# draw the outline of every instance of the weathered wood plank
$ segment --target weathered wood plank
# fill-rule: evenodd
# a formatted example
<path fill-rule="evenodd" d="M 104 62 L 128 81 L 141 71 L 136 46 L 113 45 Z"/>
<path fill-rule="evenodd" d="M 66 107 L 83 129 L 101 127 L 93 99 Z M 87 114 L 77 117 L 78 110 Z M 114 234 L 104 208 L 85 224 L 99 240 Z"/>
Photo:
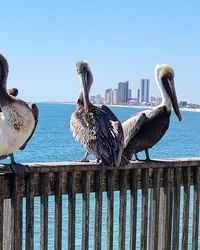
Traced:
<path fill-rule="evenodd" d="M 101 171 L 102 169 L 107 170 L 114 170 L 114 168 L 112 167 L 107 167 L 103 166 L 99 163 L 94 162 L 96 161 L 91 161 L 89 162 L 51 162 L 31 163 L 19 164 L 17 165 L 21 165 L 25 168 L 28 168 L 29 173 L 47 173 L 52 172 L 52 173 L 56 172 L 79 171 Z M 125 167 L 119 167 L 120 170 L 126 169 L 139 168 L 137 169 L 148 168 L 163 168 L 188 167 L 192 167 L 199 166 L 200 164 L 200 158 L 179 158 L 175 159 L 171 158 L 172 159 L 161 159 L 148 162 L 130 162 L 130 164 Z M 6 165 L 0 165 L 0 173 L 12 173 L 11 169 L 10 171 L 10 166 L 5 164 Z"/>
<path fill-rule="evenodd" d="M 57 250 L 61 250 L 62 248 L 62 173 L 55 173 L 55 217 L 54 230 L 55 234 L 54 241 L 54 249 Z"/>
<path fill-rule="evenodd" d="M 190 192 L 190 181 L 191 168 L 189 167 L 185 169 L 183 169 L 184 191 L 184 203 L 183 210 L 182 233 L 182 250 L 187 250 L 188 248 L 188 232 L 189 214 L 189 210 Z"/>
<path fill-rule="evenodd" d="M 107 195 L 107 250 L 112 250 L 113 248 L 113 221 L 114 203 L 114 178 L 115 174 L 114 171 L 108 171 L 107 174 L 107 184 L 108 188 Z"/>
<path fill-rule="evenodd" d="M 3 225 L 4 209 L 4 199 L 3 188 L 3 184 L 4 176 L 2 175 L 0 175 L 0 250 L 3 250 Z"/>
<path fill-rule="evenodd" d="M 199 226 L 199 202 L 200 184 L 200 167 L 197 167 L 193 169 L 194 175 L 194 197 L 193 220 L 193 224 L 192 241 L 192 250 L 198 250 L 198 244 Z"/>
<path fill-rule="evenodd" d="M 13 249 L 14 243 L 13 244 L 14 236 L 13 238 L 14 226 L 14 222 L 13 215 L 14 215 L 13 211 L 13 207 L 11 205 L 11 199 L 5 199 L 4 202 L 4 213 L 3 224 L 4 222 L 3 229 L 3 250 L 9 250 Z"/>
<path fill-rule="evenodd" d="M 20 178 L 21 177 L 13 175 L 12 190 L 12 194 L 11 205 L 13 209 L 13 213 L 14 227 L 13 238 L 14 250 L 21 250 L 22 248 L 22 198 L 20 195 L 19 186 Z"/>
<path fill-rule="evenodd" d="M 94 249 L 97 250 L 101 250 L 101 244 L 102 226 L 102 190 L 101 186 L 102 180 L 102 172 L 98 171 L 96 173 L 95 183 L 96 187 L 95 196 L 95 227 L 94 244 Z"/>
<path fill-rule="evenodd" d="M 173 199 L 172 192 L 172 171 L 169 167 L 169 169 L 165 169 L 164 174 L 164 217 L 163 240 L 163 249 L 166 250 L 170 249 L 171 245 L 171 238 L 172 220 L 172 203 Z"/>
<path fill-rule="evenodd" d="M 180 192 L 181 174 L 181 170 L 180 168 L 176 168 L 175 170 L 174 168 L 174 184 L 173 193 L 174 191 L 173 198 L 173 226 L 172 243 L 172 250 L 178 250 L 179 248 L 179 232 L 180 214 Z"/>
<path fill-rule="evenodd" d="M 160 169 L 154 169 L 153 174 L 153 189 L 151 189 L 150 202 L 150 206 L 149 233 L 149 249 L 151 250 L 155 250 L 159 249 L 158 246 L 158 228 L 159 222 L 158 224 L 159 218 L 159 213 L 160 195 Z"/>
<path fill-rule="evenodd" d="M 126 197 L 127 189 L 126 191 L 127 185 L 127 170 L 122 170 L 124 171 L 120 171 L 120 198 L 119 223 L 119 245 L 118 249 L 121 250 L 125 250 L 126 225 Z"/>
<path fill-rule="evenodd" d="M 40 204 L 40 249 L 43 250 L 47 250 L 48 248 L 48 174 L 41 174 L 40 183 L 40 192 L 41 197 Z"/>
<path fill-rule="evenodd" d="M 164 199 L 165 201 L 164 196 L 165 196 L 164 193 L 164 187 L 161 187 L 160 190 L 160 196 L 159 213 L 158 230 L 158 248 L 159 250 L 162 249 L 163 244 L 164 230 L 164 219 L 165 215 L 164 206 Z"/>
<path fill-rule="evenodd" d="M 69 193 L 68 200 L 68 249 L 75 250 L 75 234 L 76 216 L 76 202 L 75 185 L 74 172 L 72 171 L 73 172 L 69 172 L 67 178 L 68 182 L 67 183 Z"/>
<path fill-rule="evenodd" d="M 147 169 L 143 169 L 142 171 L 141 178 L 142 184 L 141 182 L 142 188 L 142 204 L 141 221 L 141 236 L 140 249 L 142 250 L 146 250 L 147 248 L 147 237 L 148 219 L 148 196 L 149 178 L 149 170 Z"/>
<path fill-rule="evenodd" d="M 130 177 L 130 187 L 131 191 L 130 202 L 130 250 L 136 250 L 136 237 L 137 229 L 136 231 L 137 217 L 137 170 L 131 170 Z"/>
<path fill-rule="evenodd" d="M 26 180 L 26 250 L 33 250 L 34 248 L 34 174 L 28 174 Z"/>
<path fill-rule="evenodd" d="M 90 197 L 90 173 L 89 171 L 83 173 L 82 187 L 83 193 L 82 197 L 83 203 L 82 220 L 82 250 L 88 250 L 89 246 L 89 215 Z"/>

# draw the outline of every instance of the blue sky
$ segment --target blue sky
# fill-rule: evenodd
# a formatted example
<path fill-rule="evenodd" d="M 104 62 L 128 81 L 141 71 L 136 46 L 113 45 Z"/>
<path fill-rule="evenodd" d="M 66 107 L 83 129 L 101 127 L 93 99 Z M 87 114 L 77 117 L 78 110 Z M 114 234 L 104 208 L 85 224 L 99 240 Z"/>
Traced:
<path fill-rule="evenodd" d="M 179 100 L 200 103 L 200 83 L 199 79 L 200 65 L 200 1 L 122 1 L 116 0 L 104 1 L 81 0 L 73 1 L 10 1 L 1 1 L 0 28 L 0 51 L 8 60 L 10 68 L 8 87 L 18 87 L 21 98 L 27 101 L 39 101 L 52 100 L 65 101 L 76 100 L 79 92 L 80 83 L 74 67 L 78 59 L 86 59 L 90 64 L 94 77 L 94 83 L 90 94 L 104 94 L 104 90 L 109 87 L 115 88 L 118 81 L 129 80 L 135 96 L 138 87 L 140 78 L 151 78 L 151 95 L 159 95 L 153 74 L 155 63 L 169 63 L 174 67 L 176 74 L 175 83 Z"/>

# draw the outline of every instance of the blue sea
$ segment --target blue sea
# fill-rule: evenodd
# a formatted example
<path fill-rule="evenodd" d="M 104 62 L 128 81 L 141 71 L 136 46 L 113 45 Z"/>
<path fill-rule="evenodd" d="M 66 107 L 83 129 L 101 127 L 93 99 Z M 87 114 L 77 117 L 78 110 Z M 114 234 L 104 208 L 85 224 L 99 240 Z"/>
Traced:
<path fill-rule="evenodd" d="M 70 117 L 72 113 L 76 109 L 76 105 L 56 104 L 38 104 L 39 110 L 39 122 L 35 133 L 26 149 L 15 154 L 15 160 L 18 162 L 54 162 L 80 160 L 83 156 L 85 151 L 82 147 L 72 136 L 70 129 Z M 161 141 L 150 150 L 150 154 L 151 158 L 163 158 L 186 157 L 200 157 L 200 113 L 194 112 L 182 112 L 183 121 L 179 122 L 176 116 L 172 112 L 170 127 L 166 134 Z M 81 222 L 82 202 L 82 197 L 78 193 L 77 197 L 76 220 L 76 249 L 81 249 L 81 240 L 82 226 Z M 49 249 L 54 250 L 54 198 L 52 195 L 49 199 Z M 35 201 L 35 217 L 34 226 L 35 230 L 34 241 L 34 249 L 39 250 L 40 210 L 40 200 L 36 196 Z M 117 191 L 115 197 L 114 226 L 114 249 L 118 249 L 118 236 L 119 194 Z M 130 108 L 112 107 L 113 111 L 121 121 L 129 117 L 134 113 L 141 111 L 141 109 Z M 63 196 L 63 249 L 67 249 L 67 227 L 68 223 L 67 212 L 67 196 Z M 91 208 L 90 217 L 90 244 L 89 249 L 93 249 L 94 233 L 94 194 L 91 194 L 91 199 L 90 204 Z M 106 194 L 103 194 L 103 224 L 102 237 L 103 241 L 102 248 L 106 250 Z M 137 231 L 137 249 L 140 249 L 139 245 L 140 235 L 140 213 L 141 201 L 140 196 L 142 192 L 138 191 L 138 212 Z M 128 249 L 129 229 L 129 217 L 130 203 L 127 199 L 127 245 L 126 249 Z M 189 240 L 191 243 L 191 217 L 190 218 Z M 193 210 L 192 205 L 193 198 L 191 195 L 191 216 Z M 139 154 L 139 158 L 143 158 L 144 154 Z M 181 210 L 182 208 L 182 200 L 181 202 Z"/>

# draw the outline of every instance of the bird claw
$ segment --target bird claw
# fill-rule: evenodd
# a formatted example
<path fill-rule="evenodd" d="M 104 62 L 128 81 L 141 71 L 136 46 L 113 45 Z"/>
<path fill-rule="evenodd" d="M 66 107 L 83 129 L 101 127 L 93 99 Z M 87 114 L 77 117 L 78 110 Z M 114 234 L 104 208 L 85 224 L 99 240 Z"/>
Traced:
<path fill-rule="evenodd" d="M 25 175 L 29 173 L 29 171 L 25 168 L 27 167 L 23 167 L 25 166 L 19 164 L 15 164 L 11 163 L 10 166 L 11 169 L 14 174 L 18 176 L 23 175 Z"/>

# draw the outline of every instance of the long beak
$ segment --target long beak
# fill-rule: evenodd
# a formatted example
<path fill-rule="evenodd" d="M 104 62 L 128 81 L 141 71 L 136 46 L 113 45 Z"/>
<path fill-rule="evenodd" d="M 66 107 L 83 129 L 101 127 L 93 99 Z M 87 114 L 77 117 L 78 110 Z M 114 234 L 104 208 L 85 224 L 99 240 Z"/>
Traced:
<path fill-rule="evenodd" d="M 88 112 L 89 108 L 90 101 L 89 101 L 88 86 L 88 81 L 87 74 L 89 73 L 85 72 L 82 72 L 80 75 L 81 83 L 82 81 L 83 93 L 83 99 L 85 112 Z"/>
<path fill-rule="evenodd" d="M 173 78 L 167 78 L 168 86 L 169 88 L 168 91 L 169 89 L 168 93 L 172 103 L 173 108 L 180 122 L 182 119 L 182 117 L 179 109 L 177 97 L 175 87 Z"/>

